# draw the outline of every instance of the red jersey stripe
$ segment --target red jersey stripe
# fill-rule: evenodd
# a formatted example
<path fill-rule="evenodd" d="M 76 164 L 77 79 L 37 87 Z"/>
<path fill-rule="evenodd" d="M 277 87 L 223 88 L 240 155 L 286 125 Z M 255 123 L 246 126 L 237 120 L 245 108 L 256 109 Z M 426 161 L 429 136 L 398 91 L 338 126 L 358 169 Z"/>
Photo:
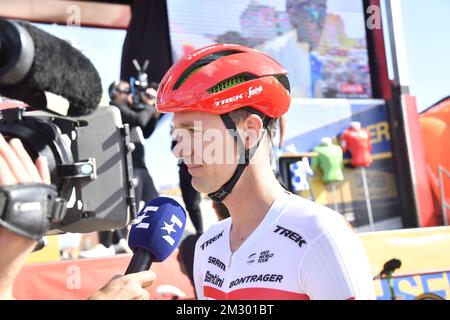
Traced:
<path fill-rule="evenodd" d="M 288 291 L 266 288 L 247 288 L 235 290 L 228 293 L 222 291 L 205 285 L 204 290 L 204 297 L 219 300 L 310 300 L 308 295 Z"/>

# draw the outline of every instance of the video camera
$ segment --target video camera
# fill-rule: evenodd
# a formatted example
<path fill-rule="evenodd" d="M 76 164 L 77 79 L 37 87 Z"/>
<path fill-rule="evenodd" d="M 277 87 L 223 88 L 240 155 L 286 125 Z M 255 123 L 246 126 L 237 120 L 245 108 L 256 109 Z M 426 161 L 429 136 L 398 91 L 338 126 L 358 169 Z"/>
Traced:
<path fill-rule="evenodd" d="M 0 132 L 7 138 L 19 137 L 33 160 L 41 155 L 47 158 L 51 175 L 51 182 L 56 186 L 60 197 L 66 202 L 64 219 L 52 222 L 49 233 L 70 232 L 88 232 L 114 229 L 123 227 L 136 218 L 133 171 L 131 156 L 133 145 L 130 141 L 128 125 L 122 125 L 119 111 L 112 107 L 98 107 L 102 92 L 100 77 L 91 62 L 78 50 L 67 43 L 27 23 L 0 19 L 0 95 L 25 102 L 31 107 L 26 109 L 22 107 L 0 110 Z"/>
<path fill-rule="evenodd" d="M 153 82 L 149 83 L 148 78 L 146 71 L 149 65 L 149 61 L 145 59 L 144 65 L 141 67 L 137 60 L 133 58 L 133 63 L 138 73 L 137 78 L 133 77 L 130 78 L 130 89 L 132 96 L 133 105 L 131 106 L 136 110 L 142 110 L 147 102 L 143 100 L 143 95 L 147 97 L 149 101 L 150 100 L 156 100 L 156 91 L 158 87 L 158 84 Z M 149 88 L 154 89 L 155 94 L 149 94 L 148 90 Z"/>

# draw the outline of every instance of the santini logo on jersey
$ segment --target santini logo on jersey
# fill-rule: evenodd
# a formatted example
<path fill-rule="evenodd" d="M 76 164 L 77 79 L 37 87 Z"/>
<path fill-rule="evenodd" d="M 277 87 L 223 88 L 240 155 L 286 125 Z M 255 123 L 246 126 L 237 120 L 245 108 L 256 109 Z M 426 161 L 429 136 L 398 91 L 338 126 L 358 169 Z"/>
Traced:
<path fill-rule="evenodd" d="M 214 257 L 209 256 L 211 257 L 208 258 L 208 263 L 211 264 L 212 264 L 218 267 L 224 271 L 226 270 L 226 267 L 224 263 L 220 260 Z"/>
<path fill-rule="evenodd" d="M 235 280 L 230 282 L 229 288 L 231 288 L 238 285 L 247 283 L 262 282 L 277 282 L 281 283 L 283 278 L 283 275 L 273 274 L 261 274 L 257 275 L 251 275 L 244 277 L 239 278 Z"/>
<path fill-rule="evenodd" d="M 224 230 L 221 231 L 221 232 L 212 238 L 204 242 L 201 246 L 202 250 L 203 250 L 211 244 L 213 243 L 223 236 L 223 234 Z"/>
<path fill-rule="evenodd" d="M 292 231 L 278 225 L 277 225 L 274 231 L 274 233 L 276 233 L 287 238 L 288 238 L 293 241 L 299 245 L 299 247 L 302 247 L 303 244 L 306 244 L 306 241 L 298 234 Z"/>
<path fill-rule="evenodd" d="M 208 270 L 205 275 L 204 282 L 209 283 L 210 283 L 217 286 L 221 288 L 223 284 L 224 280 L 224 278 L 220 278 L 219 275 L 210 273 Z"/>

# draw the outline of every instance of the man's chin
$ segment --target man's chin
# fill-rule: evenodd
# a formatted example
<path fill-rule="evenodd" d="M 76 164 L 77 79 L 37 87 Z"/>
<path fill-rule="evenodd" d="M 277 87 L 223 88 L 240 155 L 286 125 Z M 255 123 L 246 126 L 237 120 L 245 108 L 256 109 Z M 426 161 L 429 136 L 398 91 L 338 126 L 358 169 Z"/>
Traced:
<path fill-rule="evenodd" d="M 191 183 L 193 188 L 198 192 L 206 194 L 217 191 L 217 189 L 212 190 L 211 186 L 206 185 L 203 180 L 203 179 L 197 177 L 192 177 Z"/>
<path fill-rule="evenodd" d="M 193 188 L 198 192 L 202 193 L 206 193 L 206 191 L 204 191 L 205 188 L 201 180 L 203 179 L 201 179 L 196 177 L 192 177 L 191 183 Z"/>

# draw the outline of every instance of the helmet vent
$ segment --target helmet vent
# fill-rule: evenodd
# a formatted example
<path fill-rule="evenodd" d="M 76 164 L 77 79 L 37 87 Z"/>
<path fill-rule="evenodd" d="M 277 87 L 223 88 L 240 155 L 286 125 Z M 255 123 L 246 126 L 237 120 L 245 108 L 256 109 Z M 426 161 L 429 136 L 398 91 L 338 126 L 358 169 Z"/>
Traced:
<path fill-rule="evenodd" d="M 282 75 L 276 75 L 274 76 L 283 86 L 289 93 L 290 91 L 290 85 L 288 77 L 286 75 L 280 74 Z"/>
<path fill-rule="evenodd" d="M 196 72 L 204 66 L 199 66 L 191 70 L 189 74 L 183 78 L 180 77 L 181 81 L 179 80 L 175 85 L 175 90 L 179 87 L 186 81 Z"/>
<path fill-rule="evenodd" d="M 235 86 L 245 82 L 256 78 L 255 76 L 247 73 L 243 73 L 245 74 L 240 74 L 232 77 L 221 82 L 216 85 L 208 90 L 209 95 L 210 94 L 215 94 L 223 91 L 227 89 Z"/>
<path fill-rule="evenodd" d="M 212 88 L 208 90 L 208 93 L 213 94 L 218 93 L 229 88 L 237 85 L 247 81 L 244 76 L 238 76 L 231 78 L 221 82 Z"/>
<path fill-rule="evenodd" d="M 225 51 L 220 51 L 206 56 L 192 64 L 189 68 L 186 69 L 178 79 L 174 86 L 174 90 L 176 90 L 194 74 L 203 67 L 225 56 L 228 56 L 234 54 L 241 53 L 241 51 L 233 50 L 223 50 Z"/>

